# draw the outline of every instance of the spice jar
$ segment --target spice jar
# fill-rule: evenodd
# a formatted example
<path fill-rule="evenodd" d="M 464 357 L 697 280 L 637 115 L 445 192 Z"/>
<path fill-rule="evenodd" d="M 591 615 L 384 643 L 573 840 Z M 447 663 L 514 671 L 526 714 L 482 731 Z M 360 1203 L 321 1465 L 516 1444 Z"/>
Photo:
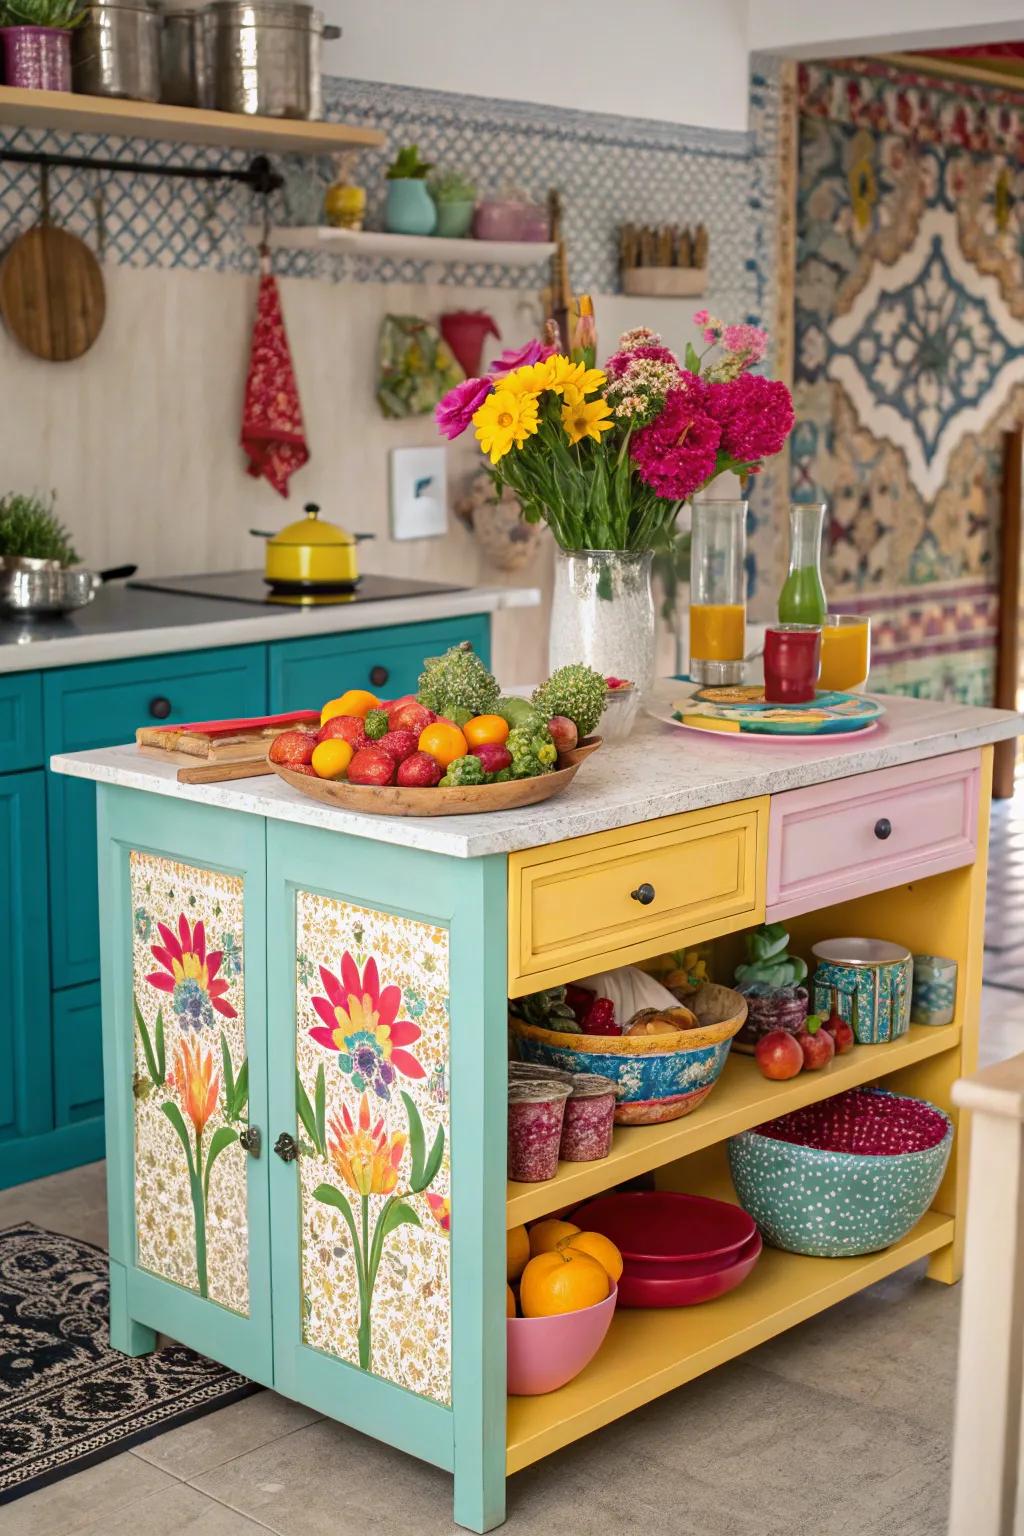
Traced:
<path fill-rule="evenodd" d="M 575 1075 L 568 1071 L 539 1063 L 518 1061 L 509 1061 L 508 1070 L 509 1081 L 516 1080 L 540 1079 L 564 1083 L 571 1086 Z"/>
<path fill-rule="evenodd" d="M 913 958 L 913 976 L 911 1022 L 928 1025 L 942 1025 L 951 1023 L 954 1017 L 957 980 L 957 962 L 953 959 L 927 954 L 915 954 Z"/>
<path fill-rule="evenodd" d="M 610 1154 L 616 1098 L 616 1083 L 611 1079 L 595 1074 L 574 1074 L 571 1094 L 566 1104 L 561 1134 L 560 1157 L 568 1162 L 585 1162 L 603 1159 Z"/>
<path fill-rule="evenodd" d="M 566 1102 L 572 1090 L 572 1085 L 548 1079 L 521 1079 L 510 1081 L 508 1091 L 508 1178 L 522 1182 L 539 1182 L 553 1178 L 557 1172 L 561 1134 Z"/>

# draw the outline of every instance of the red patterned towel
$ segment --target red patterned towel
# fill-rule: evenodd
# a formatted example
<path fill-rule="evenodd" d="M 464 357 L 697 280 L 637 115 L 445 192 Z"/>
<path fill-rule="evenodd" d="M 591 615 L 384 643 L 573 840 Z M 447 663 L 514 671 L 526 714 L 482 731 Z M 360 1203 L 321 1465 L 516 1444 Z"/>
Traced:
<path fill-rule="evenodd" d="M 261 274 L 244 402 L 241 444 L 249 458 L 248 473 L 254 477 L 263 476 L 284 498 L 289 495 L 288 478 L 306 463 L 309 457 L 295 377 L 275 277 L 264 269 Z"/>

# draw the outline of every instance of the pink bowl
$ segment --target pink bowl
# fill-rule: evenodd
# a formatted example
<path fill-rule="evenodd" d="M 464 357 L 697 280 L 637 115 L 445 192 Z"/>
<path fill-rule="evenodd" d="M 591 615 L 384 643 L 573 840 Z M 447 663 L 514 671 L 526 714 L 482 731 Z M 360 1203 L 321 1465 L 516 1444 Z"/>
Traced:
<path fill-rule="evenodd" d="M 596 1355 L 608 1331 L 617 1301 L 617 1288 L 613 1286 L 609 1296 L 603 1301 L 591 1307 L 550 1317 L 507 1319 L 507 1390 L 510 1395 L 525 1396 L 540 1395 L 554 1391 L 565 1385 L 580 1373 Z"/>
<path fill-rule="evenodd" d="M 727 1260 L 707 1260 L 697 1272 L 659 1275 L 633 1272 L 628 1262 L 619 1283 L 620 1304 L 625 1308 L 650 1308 L 690 1306 L 713 1300 L 728 1293 L 742 1283 L 752 1271 L 762 1253 L 762 1237 L 755 1227 L 753 1236 L 737 1253 Z"/>
<path fill-rule="evenodd" d="M 736 1256 L 757 1230 L 753 1218 L 738 1206 L 717 1199 L 667 1191 L 620 1191 L 598 1197 L 573 1211 L 572 1221 L 582 1228 L 602 1233 L 619 1248 L 627 1268 L 648 1269 L 652 1275 L 696 1271 L 708 1260 L 718 1260 L 718 1268 Z"/>

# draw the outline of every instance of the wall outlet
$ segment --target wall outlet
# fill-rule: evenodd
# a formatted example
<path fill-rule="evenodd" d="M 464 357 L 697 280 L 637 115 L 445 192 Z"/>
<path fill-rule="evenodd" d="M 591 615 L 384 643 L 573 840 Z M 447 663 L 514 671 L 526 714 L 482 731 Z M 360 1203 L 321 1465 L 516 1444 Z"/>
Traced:
<path fill-rule="evenodd" d="M 390 484 L 391 536 L 395 541 L 441 536 L 447 531 L 447 456 L 444 447 L 393 449 L 390 456 Z"/>

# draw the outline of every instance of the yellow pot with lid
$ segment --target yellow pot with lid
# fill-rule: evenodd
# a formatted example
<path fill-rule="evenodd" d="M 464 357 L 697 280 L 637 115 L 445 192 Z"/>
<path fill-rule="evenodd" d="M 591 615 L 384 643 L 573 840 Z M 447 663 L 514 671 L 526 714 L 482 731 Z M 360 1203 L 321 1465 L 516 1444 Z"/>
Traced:
<path fill-rule="evenodd" d="M 320 506 L 311 502 L 305 505 L 305 517 L 289 524 L 276 533 L 252 529 L 252 535 L 266 539 L 265 580 L 273 587 L 352 587 L 359 581 L 357 542 L 374 536 L 367 534 L 352 534 L 332 522 L 320 518 Z"/>

